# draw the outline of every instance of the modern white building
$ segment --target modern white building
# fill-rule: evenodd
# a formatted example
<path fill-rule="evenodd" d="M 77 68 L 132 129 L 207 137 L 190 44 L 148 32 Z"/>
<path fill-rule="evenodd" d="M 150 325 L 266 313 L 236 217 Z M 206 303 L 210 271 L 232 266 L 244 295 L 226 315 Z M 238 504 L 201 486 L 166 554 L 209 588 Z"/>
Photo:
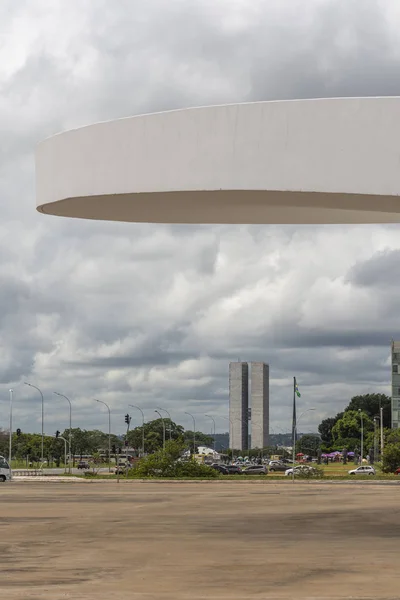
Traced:
<path fill-rule="evenodd" d="M 250 366 L 251 372 L 251 383 L 250 387 L 251 407 L 251 448 L 266 448 L 269 444 L 269 365 L 263 362 L 251 362 Z"/>
<path fill-rule="evenodd" d="M 136 116 L 87 126 L 57 135 L 42 142 L 36 150 L 37 208 L 41 213 L 70 217 L 118 221 L 174 223 L 400 223 L 400 171 L 398 162 L 400 131 L 400 97 L 379 98 L 347 98 L 264 102 L 196 108 Z"/>
<path fill-rule="evenodd" d="M 230 424 L 229 445 L 231 449 L 248 450 L 248 410 L 249 388 L 249 372 L 248 363 L 244 362 L 231 362 L 229 365 L 229 416 Z"/>
<path fill-rule="evenodd" d="M 400 341 L 392 341 L 391 348 L 392 377 L 391 420 L 391 427 L 395 429 L 399 428 L 400 402 Z"/>

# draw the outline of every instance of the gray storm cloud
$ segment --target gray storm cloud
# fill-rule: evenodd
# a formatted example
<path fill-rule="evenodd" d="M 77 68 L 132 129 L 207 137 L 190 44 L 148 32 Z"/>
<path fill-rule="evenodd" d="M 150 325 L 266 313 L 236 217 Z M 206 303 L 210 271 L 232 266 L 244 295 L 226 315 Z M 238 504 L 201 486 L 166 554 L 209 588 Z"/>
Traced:
<path fill-rule="evenodd" d="M 46 421 L 50 429 L 67 425 L 67 409 L 51 396 L 54 389 L 69 395 L 74 402 L 76 423 L 87 428 L 104 426 L 104 417 L 92 400 L 94 396 L 111 402 L 117 430 L 122 430 L 127 405 L 131 402 L 143 406 L 149 419 L 156 405 L 167 407 L 175 419 L 187 425 L 184 409 L 197 413 L 199 427 L 209 427 L 203 414 L 216 414 L 219 431 L 227 430 L 222 417 L 227 414 L 227 365 L 230 360 L 265 360 L 271 364 L 271 425 L 290 429 L 290 378 L 297 375 L 305 407 L 318 406 L 307 426 L 311 431 L 322 418 L 344 406 L 352 394 L 374 391 L 389 392 L 389 339 L 400 335 L 400 317 L 396 309 L 399 239 L 397 226 L 323 227 L 191 227 L 94 223 L 46 218 L 34 213 L 34 145 L 60 130 L 96 121 L 145 112 L 205 104 L 309 97 L 400 94 L 398 39 L 400 31 L 400 12 L 396 2 L 351 1 L 175 1 L 65 2 L 59 1 L 5 2 L 0 5 L 0 207 L 0 337 L 1 427 L 7 424 L 7 389 L 15 387 L 16 418 L 22 429 L 39 429 L 39 406 L 33 393 L 22 384 L 26 378 L 45 390 Z"/>

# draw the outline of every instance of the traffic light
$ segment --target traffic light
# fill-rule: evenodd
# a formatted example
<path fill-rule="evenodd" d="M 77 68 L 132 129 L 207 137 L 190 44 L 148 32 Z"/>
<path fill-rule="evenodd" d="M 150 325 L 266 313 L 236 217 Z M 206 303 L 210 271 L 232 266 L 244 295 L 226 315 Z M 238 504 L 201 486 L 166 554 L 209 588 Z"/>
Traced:
<path fill-rule="evenodd" d="M 57 430 L 55 436 L 57 439 L 60 435 L 60 431 L 58 430 Z"/>
<path fill-rule="evenodd" d="M 121 449 L 119 446 L 118 450 L 118 454 L 121 454 Z"/>
<path fill-rule="evenodd" d="M 116 447 L 115 443 L 112 447 L 112 453 L 115 454 L 116 454 Z"/>
<path fill-rule="evenodd" d="M 130 424 L 131 418 L 128 413 L 127 415 L 126 413 L 125 418 L 125 422 L 128 426 Z"/>
<path fill-rule="evenodd" d="M 125 440 L 125 447 L 129 446 L 128 445 L 128 440 Z"/>
<path fill-rule="evenodd" d="M 21 434 L 22 433 L 20 428 L 17 428 L 16 432 L 17 436 L 20 436 Z"/>

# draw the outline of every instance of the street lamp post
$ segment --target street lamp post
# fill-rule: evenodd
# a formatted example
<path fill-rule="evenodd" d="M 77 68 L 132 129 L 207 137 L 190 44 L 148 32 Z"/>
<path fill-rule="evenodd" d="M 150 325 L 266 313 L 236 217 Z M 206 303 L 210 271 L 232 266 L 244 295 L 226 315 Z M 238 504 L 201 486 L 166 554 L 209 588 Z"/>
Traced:
<path fill-rule="evenodd" d="M 292 481 L 294 482 L 295 478 L 294 475 L 295 475 L 294 471 L 295 463 L 295 448 L 296 440 L 297 428 L 297 424 L 305 413 L 312 411 L 316 410 L 314 409 L 316 408 L 310 408 L 300 414 L 299 418 L 296 421 L 295 425 L 293 429 L 293 438 L 292 459 Z"/>
<path fill-rule="evenodd" d="M 263 429 L 262 426 L 256 423 L 252 422 L 251 425 L 251 427 L 255 426 L 259 428 L 261 430 L 261 434 L 263 433 Z M 261 455 L 262 461 L 264 457 L 263 450 L 263 441 L 262 439 Z M 253 435 L 252 437 L 252 442 L 253 440 Z"/>
<path fill-rule="evenodd" d="M 26 382 L 24 384 L 35 389 L 40 393 L 41 399 L 41 461 L 43 467 L 44 459 L 44 400 L 42 391 L 36 386 L 30 383 Z"/>
<path fill-rule="evenodd" d="M 226 420 L 228 420 L 230 424 L 229 441 L 229 447 L 232 440 L 233 443 L 233 420 L 229 417 L 221 417 L 224 418 Z M 233 463 L 233 448 L 231 448 L 231 459 Z M 232 435 L 232 439 L 231 441 L 231 437 Z"/>
<path fill-rule="evenodd" d="M 384 443 L 383 426 L 383 408 L 384 407 L 380 406 L 380 434 L 381 440 L 380 438 L 381 456 L 381 461 L 382 459 L 383 451 L 384 447 Z"/>
<path fill-rule="evenodd" d="M 170 424 L 169 433 L 169 441 L 173 440 L 172 439 L 172 433 L 171 435 L 172 427 L 172 421 L 170 413 L 165 409 L 163 408 L 157 407 L 158 410 L 161 411 L 165 412 L 168 416 Z"/>
<path fill-rule="evenodd" d="M 12 439 L 13 417 L 13 389 L 10 389 L 9 392 L 10 401 L 9 418 L 9 463 L 11 469 L 12 448 Z"/>
<path fill-rule="evenodd" d="M 215 441 L 216 429 L 215 420 L 211 415 L 205 414 L 206 417 L 211 419 L 213 423 L 213 457 L 215 461 L 215 451 L 216 439 Z"/>
<path fill-rule="evenodd" d="M 56 439 L 60 439 L 64 441 L 64 472 L 66 472 L 66 468 L 67 452 L 67 445 L 68 441 L 62 436 L 56 436 L 58 435 L 54 436 Z M 69 455 L 70 457 L 71 449 L 71 448 L 69 448 Z"/>
<path fill-rule="evenodd" d="M 65 399 L 68 402 L 69 406 L 69 458 L 69 474 L 71 474 L 71 450 L 72 430 L 72 406 L 71 402 L 69 398 L 63 394 L 56 392 L 54 392 L 54 394 Z"/>
<path fill-rule="evenodd" d="M 156 412 L 160 417 L 162 421 L 163 433 L 163 450 L 165 453 L 165 426 L 164 419 L 161 414 L 158 410 L 155 410 L 155 414 Z"/>
<path fill-rule="evenodd" d="M 145 435 L 144 426 L 145 422 L 143 410 L 139 407 L 131 404 L 128 405 L 140 411 L 142 416 L 142 456 L 144 456 L 145 446 Z"/>
<path fill-rule="evenodd" d="M 364 430 L 363 421 L 363 417 L 361 409 L 359 409 L 360 418 L 361 422 L 361 463 L 360 463 L 362 466 L 363 459 L 363 455 L 364 437 Z"/>
<path fill-rule="evenodd" d="M 110 408 L 107 403 L 101 400 L 95 399 L 93 400 L 95 401 L 102 404 L 106 406 L 108 410 L 108 416 L 109 414 L 108 422 L 109 428 L 108 426 L 109 432 L 108 436 L 109 444 L 108 454 L 109 462 L 109 472 L 111 472 L 111 421 L 111 413 Z"/>
<path fill-rule="evenodd" d="M 196 452 L 196 426 L 195 417 L 190 413 L 185 411 L 185 414 L 190 415 L 193 421 L 193 456 L 195 456 Z"/>

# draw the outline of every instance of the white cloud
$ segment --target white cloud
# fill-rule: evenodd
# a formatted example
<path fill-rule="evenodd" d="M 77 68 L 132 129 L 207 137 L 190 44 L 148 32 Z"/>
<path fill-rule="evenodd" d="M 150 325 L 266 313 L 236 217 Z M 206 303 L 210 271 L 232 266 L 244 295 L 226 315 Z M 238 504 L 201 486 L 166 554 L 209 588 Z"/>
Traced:
<path fill-rule="evenodd" d="M 237 359 L 270 361 L 272 428 L 290 429 L 291 376 L 296 375 L 302 387 L 302 406 L 318 408 L 303 425 L 314 430 L 321 418 L 340 410 L 355 392 L 389 391 L 389 339 L 400 335 L 396 276 L 388 287 L 400 245 L 397 226 L 323 227 L 183 227 L 83 222 L 44 217 L 34 212 L 33 154 L 36 143 L 54 132 L 96 121 L 156 110 L 213 103 L 315 96 L 400 94 L 398 37 L 400 26 L 398 2 L 303 0 L 246 1 L 210 0 L 87 1 L 39 0 L 34 3 L 4 1 L 0 7 L 0 130 L 3 138 L 0 147 L 0 309 L 0 338 L 1 426 L 7 426 L 7 388 L 15 387 L 15 419 L 21 427 L 39 430 L 40 406 L 34 390 L 22 385 L 25 378 L 45 391 L 46 427 L 59 428 L 68 424 L 68 408 L 51 393 L 56 390 L 73 399 L 75 423 L 85 427 L 106 427 L 106 418 L 92 398 L 106 399 L 113 408 L 115 429 L 120 431 L 129 402 L 143 406 L 149 419 L 157 405 L 166 407 L 177 421 L 191 425 L 184 411 L 196 412 L 199 428 L 210 428 L 204 413 L 216 414 L 218 431 L 226 430 L 228 361 Z"/>

